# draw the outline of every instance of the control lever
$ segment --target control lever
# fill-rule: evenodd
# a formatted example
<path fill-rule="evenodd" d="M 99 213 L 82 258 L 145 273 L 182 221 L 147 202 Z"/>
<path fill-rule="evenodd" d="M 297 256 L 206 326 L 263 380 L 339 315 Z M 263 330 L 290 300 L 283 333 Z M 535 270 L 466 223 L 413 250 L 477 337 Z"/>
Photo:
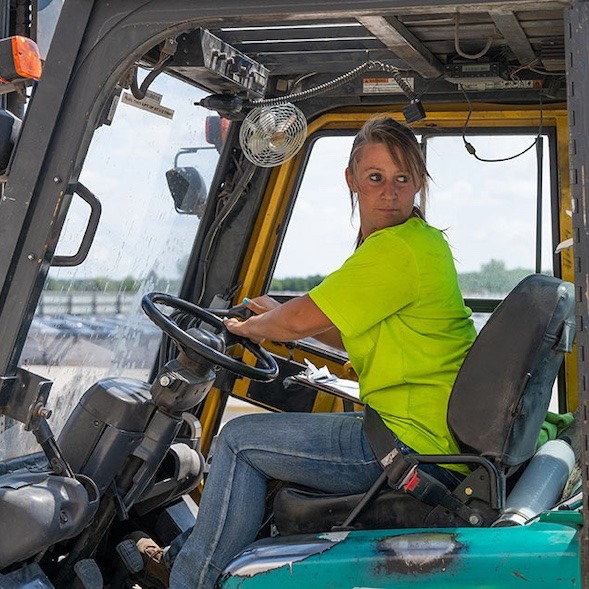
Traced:
<path fill-rule="evenodd" d="M 253 311 L 243 304 L 239 304 L 228 309 L 206 309 L 210 312 L 222 318 L 236 318 L 244 320 L 248 319 L 254 315 Z"/>

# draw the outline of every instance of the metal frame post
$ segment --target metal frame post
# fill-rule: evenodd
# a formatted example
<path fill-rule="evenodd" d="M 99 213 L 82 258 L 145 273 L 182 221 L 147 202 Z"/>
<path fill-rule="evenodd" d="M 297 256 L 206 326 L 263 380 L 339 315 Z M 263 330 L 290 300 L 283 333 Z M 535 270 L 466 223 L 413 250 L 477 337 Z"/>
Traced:
<path fill-rule="evenodd" d="M 589 219 L 589 115 L 586 99 L 589 94 L 589 28 L 589 0 L 573 0 L 571 7 L 565 16 L 565 30 L 570 151 L 575 273 L 579 386 L 579 401 L 581 425 L 581 466 L 583 478 L 583 510 L 584 525 L 580 533 L 581 585 L 584 589 L 589 589 Z"/>

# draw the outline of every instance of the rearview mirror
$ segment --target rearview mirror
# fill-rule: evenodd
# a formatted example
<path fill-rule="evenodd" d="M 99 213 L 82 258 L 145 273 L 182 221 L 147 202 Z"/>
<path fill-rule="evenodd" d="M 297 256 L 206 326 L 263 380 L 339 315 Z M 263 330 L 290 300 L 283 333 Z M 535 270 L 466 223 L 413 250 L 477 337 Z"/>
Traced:
<path fill-rule="evenodd" d="M 198 170 L 193 167 L 174 167 L 166 172 L 166 177 L 171 195 L 174 201 L 175 208 L 178 213 L 195 215 L 199 218 L 203 215 L 208 192 L 204 179 Z"/>

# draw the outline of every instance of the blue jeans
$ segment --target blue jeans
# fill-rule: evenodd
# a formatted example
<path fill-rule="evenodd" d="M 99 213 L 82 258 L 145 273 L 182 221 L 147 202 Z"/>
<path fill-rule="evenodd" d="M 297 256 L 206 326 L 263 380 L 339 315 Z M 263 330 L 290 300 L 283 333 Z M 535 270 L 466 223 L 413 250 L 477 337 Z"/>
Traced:
<path fill-rule="evenodd" d="M 362 431 L 361 413 L 349 413 L 309 414 L 305 413 L 246 414 L 229 422 L 222 429 L 217 441 L 210 472 L 205 485 L 195 526 L 174 560 L 170 577 L 170 589 L 212 589 L 221 572 L 234 556 L 254 541 L 263 522 L 268 481 L 273 479 L 295 483 L 327 492 L 351 494 L 365 492 L 383 471 Z M 443 482 L 455 487 L 461 476 L 435 465 L 425 465 L 424 469 Z"/>

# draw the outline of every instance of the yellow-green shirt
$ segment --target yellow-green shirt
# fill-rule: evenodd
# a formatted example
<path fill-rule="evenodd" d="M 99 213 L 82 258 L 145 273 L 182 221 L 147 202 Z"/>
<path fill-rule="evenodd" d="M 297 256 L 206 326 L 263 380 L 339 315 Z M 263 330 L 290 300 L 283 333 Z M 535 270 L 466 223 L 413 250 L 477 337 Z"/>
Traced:
<path fill-rule="evenodd" d="M 446 418 L 449 395 L 458 371 L 476 335 L 470 311 L 464 304 L 451 252 L 444 235 L 418 217 L 412 217 L 403 224 L 374 232 L 345 262 L 342 267 L 325 278 L 323 282 L 308 293 L 311 298 L 340 331 L 349 358 L 359 378 L 361 400 L 377 411 L 391 430 L 406 444 L 421 454 L 451 454 L 460 451 L 448 429 Z M 455 470 L 468 473 L 467 467 L 448 465 Z"/>

